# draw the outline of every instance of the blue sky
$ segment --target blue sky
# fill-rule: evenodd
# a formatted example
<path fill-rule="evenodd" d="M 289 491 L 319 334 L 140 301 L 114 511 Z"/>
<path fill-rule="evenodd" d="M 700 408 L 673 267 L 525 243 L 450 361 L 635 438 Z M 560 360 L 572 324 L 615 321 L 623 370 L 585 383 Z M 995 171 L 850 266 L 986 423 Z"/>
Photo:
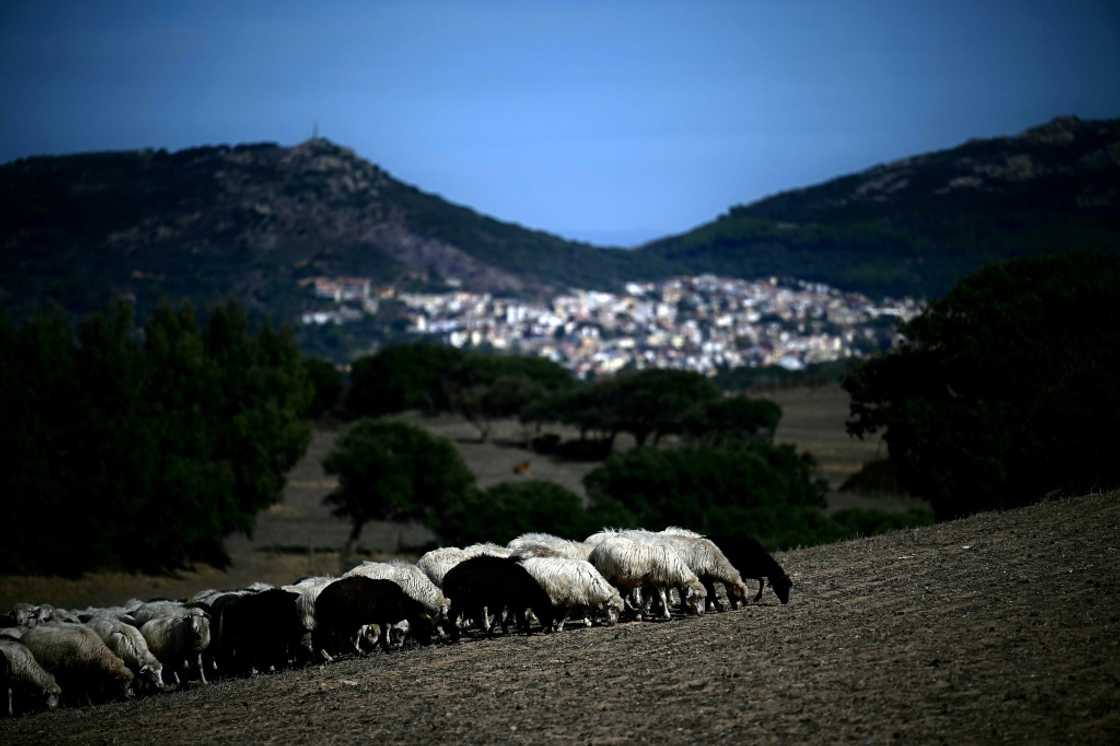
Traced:
<path fill-rule="evenodd" d="M 271 140 L 290 145 L 309 136 L 313 127 L 412 184 L 506 220 L 605 243 L 631 243 L 690 228 L 737 204 L 911 154 L 955 145 L 969 138 L 1011 134 L 1064 113 L 1093 118 L 1120 117 L 1120 4 L 1113 2 L 713 2 L 269 2 L 9 2 L 0 5 L 0 74 L 6 93 L 0 120 L 0 163 L 27 155 Z"/>

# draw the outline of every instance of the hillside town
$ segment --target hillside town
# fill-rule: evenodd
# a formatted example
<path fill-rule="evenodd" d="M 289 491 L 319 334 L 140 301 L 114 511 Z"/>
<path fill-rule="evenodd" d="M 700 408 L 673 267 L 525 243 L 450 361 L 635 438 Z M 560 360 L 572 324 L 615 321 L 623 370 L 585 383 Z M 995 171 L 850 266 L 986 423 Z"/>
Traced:
<path fill-rule="evenodd" d="M 541 355 L 568 367 L 581 377 L 608 374 L 630 367 L 688 369 L 712 376 L 720 369 L 743 366 L 781 366 L 795 371 L 811 364 L 859 356 L 891 345 L 899 325 L 921 312 L 922 304 L 913 298 L 873 300 L 861 294 L 841 291 L 823 284 L 776 278 L 751 281 L 704 274 L 655 282 L 627 283 L 621 293 L 574 289 L 545 303 L 460 290 L 452 279 L 446 292 L 420 293 L 373 286 L 368 278 L 322 277 L 304 279 L 311 309 L 302 314 L 303 325 L 345 324 L 380 314 L 391 305 L 407 322 L 407 334 L 434 338 L 451 345 Z"/>

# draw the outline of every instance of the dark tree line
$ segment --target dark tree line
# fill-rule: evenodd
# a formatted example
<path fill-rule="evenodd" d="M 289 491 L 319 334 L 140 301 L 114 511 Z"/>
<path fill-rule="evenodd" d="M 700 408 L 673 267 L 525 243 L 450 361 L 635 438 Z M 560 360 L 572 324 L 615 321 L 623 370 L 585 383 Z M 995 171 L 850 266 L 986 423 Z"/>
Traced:
<path fill-rule="evenodd" d="M 991 266 L 971 276 L 903 328 L 905 344 L 860 366 L 844 384 L 852 396 L 849 432 L 861 436 L 882 431 L 900 483 L 914 494 L 929 500 L 940 519 L 1026 504 L 1050 495 L 1073 494 L 1120 485 L 1120 464 L 1115 445 L 1120 427 L 1120 321 L 1116 311 L 1120 293 L 1120 257 L 1077 253 L 1050 258 L 1030 259 Z"/>
<path fill-rule="evenodd" d="M 6 419 L 0 442 L 8 464 L 0 477 L 8 530 L 0 549 L 0 566 L 4 571 L 73 574 L 99 567 L 119 567 L 152 571 L 174 568 L 199 560 L 223 565 L 227 560 L 221 541 L 232 532 L 251 533 L 256 513 L 279 499 L 287 470 L 299 459 L 309 442 L 310 430 L 305 421 L 313 391 L 300 354 L 289 333 L 265 325 L 254 331 L 242 309 L 232 304 L 216 308 L 200 321 L 189 306 L 162 306 L 137 330 L 128 304 L 117 303 L 75 325 L 59 311 L 40 313 L 19 326 L 0 319 L 0 394 Z"/>

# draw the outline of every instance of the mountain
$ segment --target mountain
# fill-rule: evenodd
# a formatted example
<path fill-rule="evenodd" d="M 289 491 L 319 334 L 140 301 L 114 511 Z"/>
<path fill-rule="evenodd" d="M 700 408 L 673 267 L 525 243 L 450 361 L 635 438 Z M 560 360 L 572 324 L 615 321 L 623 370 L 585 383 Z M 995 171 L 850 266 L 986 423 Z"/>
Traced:
<path fill-rule="evenodd" d="M 970 141 L 956 148 L 915 156 L 731 209 L 717 219 L 685 233 L 649 243 L 638 251 L 674 266 L 735 276 L 789 275 L 874 294 L 940 295 L 967 273 L 992 260 L 1078 249 L 1120 250 L 1120 120 L 1086 121 L 1066 116 L 1016 136 Z"/>
<path fill-rule="evenodd" d="M 172 153 L 151 150 L 28 158 L 0 166 L 0 244 L 4 268 L 0 278 L 0 306 L 18 312 L 49 299 L 78 312 L 101 306 L 111 294 L 128 294 L 144 310 L 163 298 L 187 297 L 199 303 L 234 295 L 255 309 L 290 318 L 306 296 L 299 280 L 314 276 L 359 275 L 384 281 L 408 278 L 414 284 L 454 277 L 467 287 L 501 293 L 533 295 L 568 286 L 599 286 L 629 277 L 637 264 L 658 264 L 656 258 L 635 258 L 487 217 L 404 183 L 346 149 L 319 137 L 293 147 L 263 144 L 195 148 Z"/>
<path fill-rule="evenodd" d="M 50 300 L 78 313 L 102 306 L 111 294 L 132 297 L 142 313 L 164 298 L 189 298 L 199 305 L 232 295 L 259 312 L 290 320 L 307 304 L 307 277 L 353 275 L 431 288 L 453 277 L 468 289 L 539 297 L 566 287 L 611 288 L 627 280 L 712 272 L 740 277 L 791 276 L 873 294 L 939 295 L 965 274 L 991 260 L 1080 248 L 1117 249 L 1120 222 L 1120 122 L 1062 118 L 1014 137 L 970 141 L 957 148 L 914 157 L 732 209 L 715 221 L 630 251 L 606 250 L 488 217 L 400 181 L 345 148 L 318 137 L 289 148 L 273 144 L 201 147 L 171 153 L 150 150 L 22 159 L 0 166 L 0 309 L 19 315 Z"/>

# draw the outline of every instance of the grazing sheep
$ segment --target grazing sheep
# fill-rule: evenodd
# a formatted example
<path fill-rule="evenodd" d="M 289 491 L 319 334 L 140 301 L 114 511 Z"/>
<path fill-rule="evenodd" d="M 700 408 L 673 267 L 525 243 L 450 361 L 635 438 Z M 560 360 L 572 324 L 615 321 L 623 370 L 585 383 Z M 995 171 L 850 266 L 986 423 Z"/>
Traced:
<path fill-rule="evenodd" d="M 612 624 L 616 622 L 624 607 L 621 595 L 588 561 L 576 559 L 532 557 L 521 561 L 521 564 L 548 594 L 559 620 L 554 622 L 554 629 L 561 632 L 572 610 L 604 611 L 606 624 Z"/>
<path fill-rule="evenodd" d="M 522 628 L 528 633 L 528 624 L 524 614 L 524 609 L 531 609 L 546 630 L 552 627 L 553 613 L 552 604 L 548 595 L 532 575 L 514 559 L 482 554 L 463 561 L 448 571 L 444 579 L 444 592 L 450 601 L 448 632 L 456 640 L 459 634 L 458 622 L 466 617 L 480 620 L 484 633 L 492 633 L 489 614 L 501 615 L 506 610 L 519 616 Z M 509 615 L 502 615 L 503 630 L 508 631 Z"/>
<path fill-rule="evenodd" d="M 738 570 L 743 578 L 759 580 L 759 589 L 753 600 L 760 601 L 767 579 L 782 604 L 788 604 L 792 581 L 782 568 L 755 538 L 744 536 L 729 536 L 727 537 L 712 537 L 723 549 L 727 557 Z"/>
<path fill-rule="evenodd" d="M 15 619 L 16 626 L 29 627 L 52 622 L 79 623 L 78 617 L 65 609 L 59 609 L 49 604 L 41 604 L 35 605 L 23 603 L 18 603 L 13 608 L 11 616 Z"/>
<path fill-rule="evenodd" d="M 202 657 L 210 642 L 210 623 L 206 613 L 199 609 L 190 609 L 188 614 L 177 616 L 167 616 L 152 618 L 141 626 L 141 632 L 150 650 L 164 665 L 164 680 L 166 684 L 168 671 L 176 686 L 183 683 L 192 662 L 197 665 L 199 676 L 203 684 L 207 683 Z M 180 671 L 185 675 L 180 677 Z"/>
<path fill-rule="evenodd" d="M 54 676 L 68 696 L 72 698 L 82 695 L 88 703 L 132 696 L 131 685 L 134 677 L 123 661 L 108 648 L 95 631 L 85 625 L 72 623 L 39 624 L 28 630 L 20 640 L 31 652 L 37 662 Z"/>
<path fill-rule="evenodd" d="M 206 614 L 209 620 L 209 643 L 201 654 L 204 670 L 208 669 L 215 674 L 219 673 L 219 653 L 222 649 L 222 636 L 221 621 L 224 610 L 238 599 L 253 592 L 245 590 L 233 590 L 212 593 L 198 594 L 187 603 L 187 608 L 199 609 Z"/>
<path fill-rule="evenodd" d="M 112 607 L 87 607 L 74 612 L 81 623 L 88 623 L 91 619 L 98 618 L 111 618 L 125 623 L 138 628 L 140 626 L 132 615 L 128 611 L 124 606 L 114 606 Z"/>
<path fill-rule="evenodd" d="M 699 578 L 707 591 L 706 602 L 711 609 L 722 610 L 722 606 L 715 588 L 715 583 L 723 583 L 730 605 L 735 609 L 746 602 L 747 588 L 738 571 L 714 542 L 696 533 L 682 529 L 671 527 L 657 535 L 660 539 L 676 549 L 689 567 Z"/>
<path fill-rule="evenodd" d="M 222 605 L 216 618 L 216 626 L 219 631 L 216 642 L 212 641 L 212 654 L 221 670 L 233 673 L 246 673 L 286 667 L 296 655 L 304 630 L 298 603 L 301 594 L 276 588 L 263 591 L 234 596 L 230 603 Z"/>
<path fill-rule="evenodd" d="M 587 560 L 594 546 L 586 542 L 579 542 L 571 541 L 545 533 L 526 533 L 510 541 L 507 547 L 517 555 L 523 557 L 560 557 L 578 560 Z"/>
<path fill-rule="evenodd" d="M 345 573 L 343 577 L 361 576 L 373 579 L 386 579 L 397 583 L 408 596 L 423 605 L 433 617 L 442 620 L 447 614 L 449 603 L 440 588 L 432 582 L 426 574 L 418 567 L 409 563 L 397 561 L 387 563 L 371 562 L 366 561 Z"/>
<path fill-rule="evenodd" d="M 436 585 L 442 588 L 444 577 L 449 570 L 469 557 L 460 547 L 441 547 L 430 551 L 421 556 L 417 562 L 417 567 Z"/>
<path fill-rule="evenodd" d="M 316 626 L 315 617 L 315 607 L 317 598 L 325 587 L 336 579 L 332 577 L 308 577 L 301 579 L 292 585 L 283 586 L 284 590 L 297 593 L 299 597 L 296 602 L 299 613 L 303 631 L 301 639 L 301 648 L 308 661 L 317 658 L 313 640 L 313 634 Z"/>
<path fill-rule="evenodd" d="M 5 713 L 10 717 L 14 715 L 13 707 L 12 680 L 12 674 L 11 665 L 6 656 L 0 655 L 0 689 L 4 694 L 4 703 Z"/>
<path fill-rule="evenodd" d="M 480 543 L 463 548 L 453 547 L 443 547 L 432 550 L 421 556 L 417 563 L 417 567 L 436 585 L 442 588 L 444 577 L 449 570 L 464 560 L 484 554 L 497 557 L 509 557 L 512 553 L 510 549 L 491 543 Z"/>
<path fill-rule="evenodd" d="M 147 691 L 162 691 L 162 675 L 163 665 L 150 651 L 144 638 L 139 629 L 110 616 L 99 616 L 92 618 L 86 623 L 112 651 L 116 655 L 123 660 L 134 676 L 137 688 Z"/>
<path fill-rule="evenodd" d="M 400 586 L 389 580 L 351 576 L 334 581 L 324 588 L 316 602 L 315 644 L 317 649 L 325 650 L 329 659 L 331 651 L 340 652 L 352 649 L 361 654 L 357 639 L 362 626 L 376 624 L 380 627 L 382 649 L 389 650 L 390 642 L 389 627 L 403 620 L 408 620 L 410 634 L 421 644 L 430 644 L 434 627 L 431 616 L 424 605 L 407 596 Z"/>
<path fill-rule="evenodd" d="M 7 695 L 7 711 L 10 716 L 14 714 L 15 704 L 19 704 L 20 711 L 30 711 L 42 708 L 53 709 L 58 706 L 62 691 L 53 675 L 46 670 L 38 663 L 30 650 L 21 642 L 0 636 L 0 655 L 8 666 Z"/>
<path fill-rule="evenodd" d="M 141 628 L 147 622 L 157 618 L 170 618 L 188 616 L 191 612 L 191 608 L 181 601 L 157 600 L 156 601 L 140 602 L 127 607 L 127 611 Z"/>
<path fill-rule="evenodd" d="M 603 540 L 596 545 L 590 557 L 591 564 L 613 585 L 624 592 L 649 586 L 660 598 L 665 620 L 671 618 L 666 591 L 675 588 L 683 589 L 682 601 L 689 610 L 696 614 L 702 614 L 707 593 L 699 579 L 675 550 L 663 543 L 639 541 L 625 536 L 615 535 Z"/>

